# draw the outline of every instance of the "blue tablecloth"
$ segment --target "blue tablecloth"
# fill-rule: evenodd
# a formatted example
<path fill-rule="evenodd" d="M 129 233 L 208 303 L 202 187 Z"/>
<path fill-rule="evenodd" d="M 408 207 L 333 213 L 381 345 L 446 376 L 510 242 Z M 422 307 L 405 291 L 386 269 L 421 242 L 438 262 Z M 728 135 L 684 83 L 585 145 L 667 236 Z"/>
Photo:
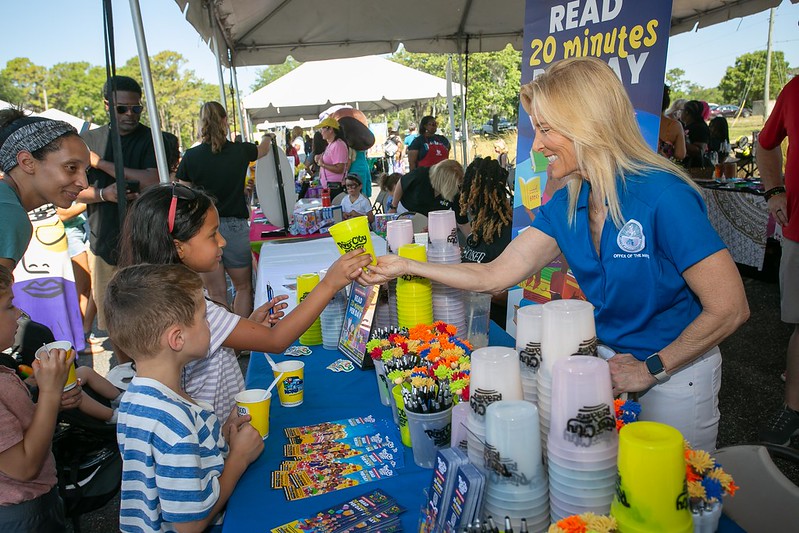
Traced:
<path fill-rule="evenodd" d="M 237 485 L 229 501 L 223 531 L 227 533 L 253 532 L 266 533 L 272 528 L 302 517 L 307 517 L 321 510 L 352 498 L 378 486 L 399 501 L 407 510 L 402 516 L 402 525 L 406 532 L 417 531 L 421 507 L 424 503 L 423 491 L 431 482 L 432 470 L 422 469 L 415 465 L 410 447 L 405 449 L 405 466 L 398 476 L 351 488 L 291 502 L 286 501 L 282 490 L 275 490 L 270 487 L 270 477 L 283 459 L 283 447 L 287 442 L 282 428 L 313 424 L 328 421 L 371 414 L 376 417 L 391 420 L 391 410 L 380 403 L 374 371 L 355 370 L 348 373 L 335 373 L 326 369 L 328 365 L 344 355 L 315 346 L 311 356 L 300 359 L 306 363 L 304 403 L 300 406 L 291 408 L 282 407 L 275 396 L 271 406 L 270 434 L 265 443 L 265 449 L 260 458 L 249 467 Z M 273 379 L 272 373 L 262 353 L 252 352 L 246 379 L 247 388 L 266 388 Z M 514 346 L 514 339 L 492 322 L 489 336 L 490 346 Z M 722 515 L 719 533 L 733 533 L 744 532 L 732 520 Z M 292 358 L 281 355 L 272 356 L 277 362 Z"/>
<path fill-rule="evenodd" d="M 247 532 L 268 532 L 270 528 L 301 518 L 379 487 L 398 500 L 408 510 L 402 516 L 402 524 L 405 531 L 416 531 L 423 500 L 423 490 L 430 485 L 432 471 L 416 467 L 410 447 L 405 449 L 405 465 L 398 476 L 318 496 L 290 502 L 286 501 L 282 490 L 275 490 L 270 487 L 270 477 L 283 459 L 283 447 L 287 442 L 282 430 L 286 427 L 291 427 L 371 414 L 379 418 L 392 419 L 391 410 L 380 403 L 374 370 L 333 373 L 325 367 L 344 355 L 315 346 L 312 355 L 300 359 L 306 363 L 304 402 L 301 406 L 290 408 L 282 407 L 275 397 L 271 405 L 270 434 L 266 440 L 264 454 L 246 470 L 229 500 L 223 531 L 232 533 Z M 273 379 L 272 373 L 263 355 L 254 351 L 251 356 L 246 379 L 246 388 L 266 388 Z M 515 340 L 495 324 L 491 324 L 490 345 L 513 346 Z M 281 355 L 273 356 L 276 362 L 292 358 Z"/>

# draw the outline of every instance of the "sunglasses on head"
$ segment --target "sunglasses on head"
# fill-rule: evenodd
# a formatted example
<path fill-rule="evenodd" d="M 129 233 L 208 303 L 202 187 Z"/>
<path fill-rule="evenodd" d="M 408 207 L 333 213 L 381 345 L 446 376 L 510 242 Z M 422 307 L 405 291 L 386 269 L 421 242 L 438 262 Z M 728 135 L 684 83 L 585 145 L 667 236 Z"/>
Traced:
<path fill-rule="evenodd" d="M 168 229 L 169 233 L 172 233 L 174 226 L 178 199 L 188 200 L 192 200 L 196 198 L 196 193 L 191 189 L 176 182 L 172 182 L 172 196 L 168 214 Z"/>
<path fill-rule="evenodd" d="M 131 111 L 133 114 L 140 114 L 143 109 L 143 105 L 115 105 L 116 112 L 119 114 L 126 114 Z"/>

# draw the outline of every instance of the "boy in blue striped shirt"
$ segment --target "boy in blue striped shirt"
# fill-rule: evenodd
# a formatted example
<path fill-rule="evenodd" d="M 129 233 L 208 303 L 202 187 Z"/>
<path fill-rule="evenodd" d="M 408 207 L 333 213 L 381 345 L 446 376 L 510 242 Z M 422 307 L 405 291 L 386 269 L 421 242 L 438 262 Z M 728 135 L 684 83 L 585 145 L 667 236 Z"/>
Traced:
<path fill-rule="evenodd" d="M 151 265 L 143 264 L 119 270 L 108 286 L 104 305 L 108 330 L 115 344 L 135 361 L 137 372 L 122 399 L 119 409 L 117 435 L 123 462 L 120 516 L 120 530 L 124 532 L 199 532 L 221 525 L 225 505 L 241 475 L 263 450 L 263 442 L 259 434 L 249 423 L 249 416 L 238 417 L 235 409 L 222 427 L 211 406 L 193 400 L 180 387 L 182 369 L 186 363 L 207 356 L 210 339 L 201 279 L 184 265 Z"/>

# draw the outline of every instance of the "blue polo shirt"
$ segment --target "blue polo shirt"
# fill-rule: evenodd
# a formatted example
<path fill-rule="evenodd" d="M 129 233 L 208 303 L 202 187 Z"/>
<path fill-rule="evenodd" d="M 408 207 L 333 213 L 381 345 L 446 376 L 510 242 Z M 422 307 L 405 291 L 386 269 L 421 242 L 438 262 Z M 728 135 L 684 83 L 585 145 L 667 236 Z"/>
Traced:
<path fill-rule="evenodd" d="M 609 215 L 602 231 L 599 256 L 592 242 L 589 227 L 589 204 L 590 184 L 584 182 L 579 193 L 574 225 L 568 223 L 568 191 L 564 186 L 540 210 L 532 225 L 556 240 L 581 288 L 595 308 L 597 337 L 620 353 L 631 353 L 641 360 L 672 343 L 702 310 L 700 300 L 690 289 L 682 276 L 686 269 L 725 247 L 707 218 L 706 208 L 700 193 L 676 176 L 659 170 L 642 175 L 627 176 L 625 185 L 620 178 L 616 181 L 625 225 L 619 230 Z"/>

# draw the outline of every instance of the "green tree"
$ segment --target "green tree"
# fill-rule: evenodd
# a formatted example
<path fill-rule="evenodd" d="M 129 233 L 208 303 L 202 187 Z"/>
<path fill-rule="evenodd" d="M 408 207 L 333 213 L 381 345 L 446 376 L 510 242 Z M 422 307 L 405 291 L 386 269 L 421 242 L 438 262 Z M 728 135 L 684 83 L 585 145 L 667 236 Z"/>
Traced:
<path fill-rule="evenodd" d="M 48 108 L 47 101 L 47 89 L 48 73 L 46 68 L 35 64 L 29 58 L 17 57 L 8 61 L 5 68 L 0 73 L 0 77 L 3 81 L 3 85 L 9 86 L 8 94 L 15 103 L 20 103 L 25 107 L 40 111 Z"/>
<path fill-rule="evenodd" d="M 106 124 L 108 120 L 101 94 L 103 85 L 105 81 L 105 68 L 91 65 L 87 62 L 67 62 L 54 65 L 49 71 L 50 88 L 49 93 L 49 102 L 50 106 L 98 124 Z"/>
<path fill-rule="evenodd" d="M 726 72 L 719 85 L 722 94 L 725 102 L 751 106 L 751 101 L 764 99 L 766 51 L 760 50 L 744 54 L 736 58 L 734 65 L 727 68 Z M 787 80 L 781 78 L 777 73 L 786 73 L 790 68 L 782 51 L 772 51 L 772 76 L 770 80 L 770 93 L 773 97 L 778 94 L 780 90 Z"/>
<path fill-rule="evenodd" d="M 468 61 L 468 93 L 466 103 L 467 120 L 473 127 L 489 120 L 495 115 L 513 120 L 517 117 L 519 101 L 519 89 L 521 77 L 521 53 L 508 46 L 504 50 L 496 52 L 470 54 Z M 439 77 L 446 77 L 447 54 L 413 54 L 401 51 L 391 57 L 394 61 Z M 430 104 L 434 111 L 439 108 L 445 116 L 446 104 L 444 99 L 437 99 Z M 460 83 L 458 68 L 453 68 L 453 81 Z M 456 110 L 460 107 L 460 97 L 455 96 Z M 448 116 L 442 121 L 448 123 Z"/>
<path fill-rule="evenodd" d="M 302 64 L 290 57 L 289 55 L 284 63 L 276 65 L 270 65 L 256 71 L 257 77 L 256 81 L 250 87 L 251 91 L 256 91 L 295 69 Z"/>
<path fill-rule="evenodd" d="M 672 68 L 666 72 L 666 83 L 670 88 L 670 93 L 672 101 L 682 98 L 688 98 L 689 94 L 689 87 L 691 84 L 688 80 L 684 79 L 685 71 L 679 68 Z"/>

